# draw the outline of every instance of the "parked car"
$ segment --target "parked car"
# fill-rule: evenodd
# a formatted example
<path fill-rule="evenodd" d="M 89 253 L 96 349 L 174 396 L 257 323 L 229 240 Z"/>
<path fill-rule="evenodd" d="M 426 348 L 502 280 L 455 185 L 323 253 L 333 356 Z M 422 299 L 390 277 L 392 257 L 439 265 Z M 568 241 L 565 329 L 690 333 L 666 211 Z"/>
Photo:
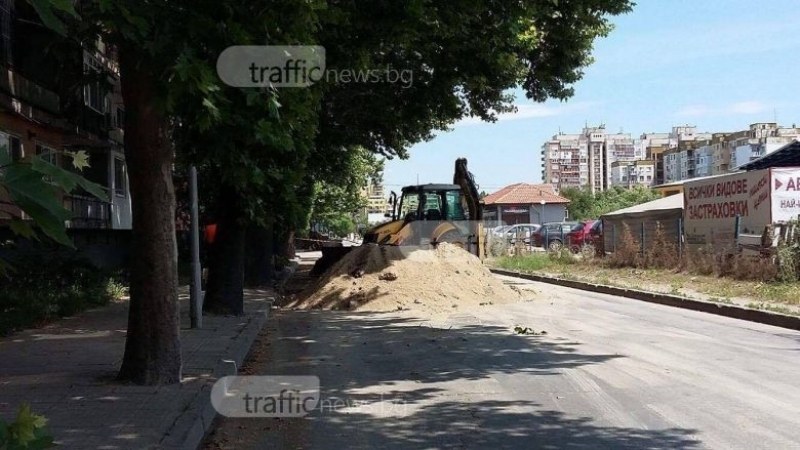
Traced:
<path fill-rule="evenodd" d="M 541 228 L 533 236 L 533 241 L 534 245 L 555 251 L 560 249 L 564 244 L 568 235 L 572 230 L 579 223 L 575 221 L 566 221 L 562 222 L 550 222 L 543 224 Z"/>
<path fill-rule="evenodd" d="M 497 232 L 496 235 L 501 237 L 505 237 L 509 244 L 514 245 L 518 237 L 521 237 L 525 245 L 531 245 L 531 236 L 542 227 L 540 226 L 542 225 L 529 223 L 522 223 L 520 224 L 508 225 Z"/>
<path fill-rule="evenodd" d="M 595 249 L 599 248 L 602 237 L 602 221 L 598 220 L 588 220 L 580 223 L 574 227 L 567 235 L 567 242 L 571 251 L 577 253 L 586 248 L 591 248 Z"/>

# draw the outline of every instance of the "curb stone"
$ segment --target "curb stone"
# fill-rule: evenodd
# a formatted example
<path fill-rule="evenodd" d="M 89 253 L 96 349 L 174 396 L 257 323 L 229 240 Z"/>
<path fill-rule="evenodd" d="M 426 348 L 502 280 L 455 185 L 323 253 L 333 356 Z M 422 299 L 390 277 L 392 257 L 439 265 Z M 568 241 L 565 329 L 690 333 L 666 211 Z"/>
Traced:
<path fill-rule="evenodd" d="M 212 385 L 207 385 L 202 388 L 193 399 L 189 407 L 175 422 L 157 448 L 189 450 L 194 450 L 199 448 L 217 416 L 216 411 L 212 405 L 210 396 Z M 222 359 L 235 361 L 237 370 L 241 367 L 255 340 L 267 321 L 269 308 L 273 302 L 270 298 L 265 309 L 260 309 L 249 313 L 246 324 L 228 349 L 226 354 L 221 356 L 214 369 L 212 376 L 216 379 L 236 373 L 230 363 L 223 362 Z"/>
<path fill-rule="evenodd" d="M 669 306 L 702 312 L 800 331 L 800 317 L 732 305 L 699 300 L 668 294 L 651 292 L 617 287 L 561 278 L 490 268 L 490 271 L 496 274 L 563 286 L 576 289 L 618 296 Z"/>

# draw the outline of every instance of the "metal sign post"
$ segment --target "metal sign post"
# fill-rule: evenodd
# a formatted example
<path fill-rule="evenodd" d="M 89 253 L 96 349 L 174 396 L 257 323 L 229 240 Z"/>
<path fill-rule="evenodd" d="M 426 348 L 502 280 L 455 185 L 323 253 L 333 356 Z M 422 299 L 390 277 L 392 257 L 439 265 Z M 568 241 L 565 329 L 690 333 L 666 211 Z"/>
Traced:
<path fill-rule="evenodd" d="M 198 201 L 197 178 L 197 171 L 195 167 L 191 165 L 190 172 L 190 184 L 189 188 L 190 192 L 191 216 L 191 266 L 190 307 L 190 316 L 191 328 L 202 328 L 202 311 L 203 293 L 201 290 L 201 271 L 199 241 L 199 224 Z"/>

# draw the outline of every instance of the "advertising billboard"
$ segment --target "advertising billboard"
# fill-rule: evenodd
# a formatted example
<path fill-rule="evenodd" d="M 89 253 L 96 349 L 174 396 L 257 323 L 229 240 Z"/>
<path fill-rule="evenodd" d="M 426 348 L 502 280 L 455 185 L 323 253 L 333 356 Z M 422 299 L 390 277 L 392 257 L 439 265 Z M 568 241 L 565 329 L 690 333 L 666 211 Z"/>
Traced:
<path fill-rule="evenodd" d="M 772 199 L 772 223 L 780 223 L 795 219 L 800 215 L 800 168 L 772 168 L 772 191 L 771 195 Z"/>
<path fill-rule="evenodd" d="M 771 220 L 770 209 L 771 180 L 770 169 L 745 172 L 687 182 L 684 191 L 684 229 L 687 245 L 698 246 L 729 247 L 735 244 L 737 216 L 739 221 L 739 232 L 747 234 L 760 234 Z"/>

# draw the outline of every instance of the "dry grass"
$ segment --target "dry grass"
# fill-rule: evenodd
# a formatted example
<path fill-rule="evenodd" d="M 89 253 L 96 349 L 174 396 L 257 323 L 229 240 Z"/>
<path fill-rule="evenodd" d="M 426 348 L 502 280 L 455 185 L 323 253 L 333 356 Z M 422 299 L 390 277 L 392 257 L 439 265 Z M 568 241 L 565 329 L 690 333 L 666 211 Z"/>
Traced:
<path fill-rule="evenodd" d="M 707 247 L 680 252 L 675 244 L 670 243 L 662 227 L 658 225 L 654 236 L 645 252 L 641 251 L 640 244 L 628 227 L 624 226 L 615 252 L 603 258 L 551 255 L 547 257 L 543 255 L 503 258 L 493 263 L 500 267 L 528 272 L 537 272 L 602 284 L 661 292 L 726 303 L 732 302 L 745 306 L 752 304 L 773 303 L 792 305 L 790 309 L 800 315 L 800 245 L 800 232 L 790 235 L 777 250 L 777 256 L 745 255 L 733 249 Z"/>

